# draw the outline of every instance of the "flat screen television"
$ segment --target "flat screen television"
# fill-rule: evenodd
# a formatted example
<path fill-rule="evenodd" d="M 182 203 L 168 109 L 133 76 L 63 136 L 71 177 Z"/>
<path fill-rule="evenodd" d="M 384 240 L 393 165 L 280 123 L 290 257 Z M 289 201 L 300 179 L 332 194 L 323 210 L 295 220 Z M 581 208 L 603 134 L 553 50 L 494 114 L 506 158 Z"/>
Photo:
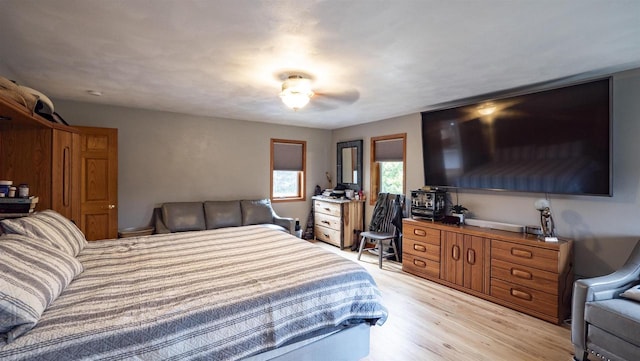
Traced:
<path fill-rule="evenodd" d="M 422 112 L 422 132 L 425 184 L 433 187 L 494 190 L 559 194 L 611 196 L 611 82 L 610 77 L 564 87 L 501 98 L 497 98 L 456 107 Z"/>

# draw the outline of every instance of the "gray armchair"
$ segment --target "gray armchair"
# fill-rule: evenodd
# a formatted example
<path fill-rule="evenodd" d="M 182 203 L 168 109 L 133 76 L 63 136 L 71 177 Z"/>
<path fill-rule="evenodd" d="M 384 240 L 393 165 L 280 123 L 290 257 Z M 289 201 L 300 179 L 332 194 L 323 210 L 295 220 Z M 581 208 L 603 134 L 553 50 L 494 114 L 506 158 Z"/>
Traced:
<path fill-rule="evenodd" d="M 619 297 L 621 293 L 640 282 L 640 241 L 632 251 L 628 259 L 621 269 L 609 275 L 587 279 L 577 280 L 574 284 L 572 308 L 572 322 L 571 337 L 575 352 L 574 360 L 587 361 L 589 353 L 603 360 L 612 360 L 633 361 L 640 360 L 640 302 Z"/>

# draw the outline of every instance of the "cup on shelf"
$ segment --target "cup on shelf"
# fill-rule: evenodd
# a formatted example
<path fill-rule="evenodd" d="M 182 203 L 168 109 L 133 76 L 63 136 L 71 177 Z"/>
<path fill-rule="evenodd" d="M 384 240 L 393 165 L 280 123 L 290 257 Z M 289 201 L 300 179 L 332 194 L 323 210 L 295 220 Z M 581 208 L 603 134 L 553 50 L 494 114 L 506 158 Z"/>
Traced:
<path fill-rule="evenodd" d="M 9 180 L 0 180 L 0 193 L 4 193 L 6 197 L 6 194 L 9 193 L 9 188 L 12 186 L 13 182 Z"/>

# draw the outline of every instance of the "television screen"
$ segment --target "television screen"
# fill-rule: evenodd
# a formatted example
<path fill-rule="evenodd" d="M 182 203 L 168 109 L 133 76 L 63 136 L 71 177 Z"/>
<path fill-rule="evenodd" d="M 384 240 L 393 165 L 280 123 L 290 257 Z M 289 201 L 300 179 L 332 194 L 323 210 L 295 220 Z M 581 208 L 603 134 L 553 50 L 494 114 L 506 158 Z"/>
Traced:
<path fill-rule="evenodd" d="M 425 184 L 430 186 L 472 189 L 482 189 L 563 194 L 598 195 L 611 195 L 610 132 L 610 78 L 527 94 L 490 100 L 448 109 L 422 112 L 422 131 Z"/>

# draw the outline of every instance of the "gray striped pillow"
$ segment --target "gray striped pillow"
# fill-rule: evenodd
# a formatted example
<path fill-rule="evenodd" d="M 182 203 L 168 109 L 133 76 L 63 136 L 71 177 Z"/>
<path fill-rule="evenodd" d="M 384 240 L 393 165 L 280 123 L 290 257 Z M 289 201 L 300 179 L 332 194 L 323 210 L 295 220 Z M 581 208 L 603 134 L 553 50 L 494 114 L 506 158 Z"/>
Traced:
<path fill-rule="evenodd" d="M 87 242 L 83 234 L 74 223 L 60 214 L 52 210 L 45 210 L 26 217 L 11 219 L 7 219 L 0 221 L 5 232 L 24 235 L 29 237 L 41 239 L 75 257 L 85 246 Z"/>
<path fill-rule="evenodd" d="M 11 342 L 35 326 L 44 310 L 53 302 L 75 277 L 83 271 L 82 264 L 74 257 L 39 240 L 20 235 L 6 234 L 0 237 L 0 346 L 7 343 Z"/>

